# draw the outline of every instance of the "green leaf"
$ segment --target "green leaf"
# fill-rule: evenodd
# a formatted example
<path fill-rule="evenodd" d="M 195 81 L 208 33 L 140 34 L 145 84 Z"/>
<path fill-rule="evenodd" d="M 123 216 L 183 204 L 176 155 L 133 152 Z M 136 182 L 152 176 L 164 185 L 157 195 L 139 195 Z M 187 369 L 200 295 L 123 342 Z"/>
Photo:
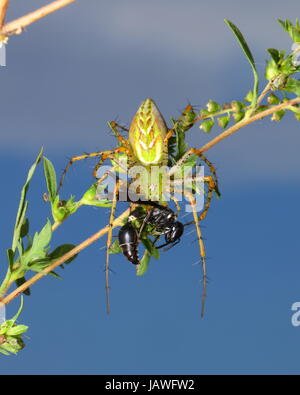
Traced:
<path fill-rule="evenodd" d="M 16 279 L 16 281 L 15 282 L 17 287 L 18 287 L 24 284 L 26 281 L 25 277 L 23 277 Z M 27 296 L 30 296 L 31 295 L 30 288 L 27 288 L 27 289 L 23 291 L 23 294 Z"/>
<path fill-rule="evenodd" d="M 295 42 L 300 42 L 300 30 L 298 20 L 296 20 L 296 25 L 294 26 L 291 21 L 288 20 L 288 19 L 284 21 L 279 19 L 277 19 L 277 20 L 283 28 L 290 36 L 294 43 Z"/>
<path fill-rule="evenodd" d="M 138 266 L 136 274 L 137 276 L 141 276 L 144 275 L 147 270 L 148 266 L 149 265 L 151 256 L 150 255 L 148 251 L 146 250 L 141 260 L 139 265 Z"/>
<path fill-rule="evenodd" d="M 51 161 L 44 157 L 44 172 L 46 180 L 49 197 L 50 202 L 53 203 L 55 199 L 56 195 L 57 188 L 56 173 L 53 165 Z"/>
<path fill-rule="evenodd" d="M 122 250 L 119 244 L 119 241 L 117 240 L 115 240 L 111 245 L 109 248 L 109 254 L 118 254 L 122 253 Z"/>
<path fill-rule="evenodd" d="M 72 244 L 63 244 L 58 247 L 52 252 L 48 255 L 52 262 L 58 259 L 76 247 Z M 77 256 L 77 255 L 72 256 L 70 259 L 64 262 L 64 264 L 68 264 L 72 262 Z"/>
<path fill-rule="evenodd" d="M 300 97 L 300 81 L 296 79 L 292 78 L 289 78 L 284 88 L 285 91 L 294 93 L 295 94 Z"/>
<path fill-rule="evenodd" d="M 46 225 L 42 228 L 42 229 L 40 233 L 36 233 L 33 239 L 32 246 L 32 248 L 40 249 L 44 249 L 47 247 L 51 240 L 52 235 L 51 224 L 48 218 Z"/>
<path fill-rule="evenodd" d="M 25 218 L 26 211 L 28 206 L 28 202 L 26 202 L 26 196 L 28 191 L 29 185 L 35 171 L 37 164 L 40 162 L 43 151 L 43 148 L 42 148 L 34 163 L 31 167 L 28 173 L 26 181 L 21 191 L 21 196 L 15 224 L 12 244 L 12 248 L 13 252 L 15 252 L 17 245 L 18 242 L 20 238 L 21 228 L 24 222 Z"/>
<path fill-rule="evenodd" d="M 6 336 L 6 340 L 5 343 L 1 344 L 0 349 L 2 353 L 8 352 L 10 353 L 17 354 L 18 352 L 19 351 L 24 348 L 25 345 L 20 336 Z"/>
<path fill-rule="evenodd" d="M 27 236 L 29 232 L 29 222 L 28 218 L 25 218 L 22 224 L 20 231 L 20 237 L 23 238 Z"/>
<path fill-rule="evenodd" d="M 22 257 L 22 268 L 25 268 L 31 263 L 35 260 L 40 260 L 46 257 L 47 253 L 47 249 L 45 248 L 49 245 L 52 235 L 51 224 L 49 220 L 48 219 L 46 224 L 43 228 L 40 233 L 35 233 L 32 243 L 32 244 L 31 248 L 24 253 Z"/>
<path fill-rule="evenodd" d="M 185 142 L 185 132 L 178 130 L 178 131 L 176 134 L 176 140 L 177 154 L 175 159 L 178 160 L 183 156 L 187 149 L 187 145 Z"/>
<path fill-rule="evenodd" d="M 252 69 L 254 78 L 253 95 L 252 103 L 250 104 L 254 107 L 256 105 L 258 93 L 258 84 L 259 80 L 258 75 L 256 68 L 254 59 L 252 54 L 249 48 L 247 43 L 244 38 L 241 32 L 234 23 L 226 19 L 224 21 L 232 31 L 237 39 Z"/>
<path fill-rule="evenodd" d="M 18 336 L 24 333 L 28 330 L 28 326 L 22 325 L 18 325 L 13 327 L 7 330 L 6 335 L 11 336 Z"/>
<path fill-rule="evenodd" d="M 14 263 L 14 251 L 13 253 L 12 249 L 7 249 L 7 255 L 9 264 L 9 268 L 11 272 L 12 271 Z"/>
<path fill-rule="evenodd" d="M 160 253 L 159 255 L 159 250 L 154 246 L 152 241 L 151 240 L 147 238 L 144 238 L 141 240 L 149 254 L 155 258 L 155 259 L 159 259 Z"/>
<path fill-rule="evenodd" d="M 267 51 L 276 64 L 278 64 L 281 59 L 280 54 L 278 50 L 273 48 L 268 48 Z"/>

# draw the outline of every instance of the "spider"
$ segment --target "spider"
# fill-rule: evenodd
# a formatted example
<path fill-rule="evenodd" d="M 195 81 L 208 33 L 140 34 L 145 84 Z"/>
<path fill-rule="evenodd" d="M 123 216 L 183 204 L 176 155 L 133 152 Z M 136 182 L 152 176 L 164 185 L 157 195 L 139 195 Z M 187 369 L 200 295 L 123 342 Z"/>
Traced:
<path fill-rule="evenodd" d="M 147 98 L 142 103 L 133 118 L 129 130 L 115 122 L 110 122 L 109 125 L 118 141 L 118 148 L 75 156 L 70 159 L 60 179 L 58 192 L 62 186 L 65 177 L 68 170 L 73 163 L 83 159 L 97 157 L 99 160 L 93 172 L 94 176 L 100 184 L 118 168 L 122 168 L 122 159 L 126 159 L 127 163 L 124 172 L 131 175 L 126 183 L 117 177 L 113 192 L 111 212 L 109 222 L 110 228 L 108 234 L 106 246 L 106 262 L 105 266 L 106 280 L 107 311 L 110 312 L 109 291 L 109 248 L 112 243 L 112 225 L 116 207 L 122 187 L 126 186 L 130 188 L 137 185 L 138 199 L 142 196 L 144 201 L 154 201 L 163 206 L 167 206 L 169 200 L 173 200 L 179 211 L 181 206 L 178 202 L 178 195 L 182 194 L 189 203 L 193 216 L 193 220 L 184 225 L 195 224 L 203 271 L 202 316 L 204 311 L 204 302 L 206 294 L 206 283 L 207 279 L 205 258 L 206 256 L 199 222 L 205 218 L 209 209 L 213 193 L 219 194 L 218 182 L 215 168 L 211 162 L 203 155 L 199 149 L 193 147 L 188 149 L 184 141 L 185 134 L 195 123 L 197 118 L 193 108 L 190 104 L 185 108 L 178 120 L 172 119 L 173 125 L 170 130 L 153 99 Z M 196 165 L 200 161 L 204 162 L 209 169 L 210 175 L 203 175 L 195 174 Z M 101 178 L 97 177 L 97 173 L 106 160 L 110 160 L 113 166 L 110 172 L 106 172 Z M 206 194 L 206 200 L 200 215 L 197 213 L 197 196 Z M 153 168 L 164 169 L 153 183 L 152 172 Z M 203 184 L 202 192 L 196 184 L 200 180 Z M 121 136 L 122 131 L 128 133 L 128 138 Z M 132 172 L 136 167 L 140 168 L 138 172 Z M 189 174 L 184 172 L 189 165 Z"/>

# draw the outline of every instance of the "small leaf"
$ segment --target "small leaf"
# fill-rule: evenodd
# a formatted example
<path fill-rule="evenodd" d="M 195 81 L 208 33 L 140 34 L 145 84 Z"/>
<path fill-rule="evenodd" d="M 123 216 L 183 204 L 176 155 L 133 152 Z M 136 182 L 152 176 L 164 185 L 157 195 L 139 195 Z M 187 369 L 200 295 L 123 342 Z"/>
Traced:
<path fill-rule="evenodd" d="M 251 103 L 253 100 L 253 92 L 254 91 L 250 90 L 245 97 L 245 99 L 246 101 Z"/>
<path fill-rule="evenodd" d="M 72 244 L 63 244 L 58 247 L 52 252 L 47 256 L 51 259 L 51 263 L 56 260 L 58 259 L 76 247 Z M 66 261 L 65 260 L 64 264 L 68 264 L 72 262 L 77 256 L 77 254 L 75 255 Z"/>
<path fill-rule="evenodd" d="M 7 249 L 7 254 L 9 265 L 10 271 L 12 271 L 14 263 L 14 253 L 12 249 Z"/>
<path fill-rule="evenodd" d="M 22 325 L 18 325 L 8 329 L 6 333 L 7 336 L 18 336 L 24 333 L 28 330 L 28 326 Z"/>
<path fill-rule="evenodd" d="M 146 250 L 141 260 L 140 259 L 140 264 L 138 266 L 136 274 L 137 276 L 141 276 L 144 275 L 147 270 L 148 266 L 149 265 L 151 256 L 150 255 L 148 251 Z"/>
<path fill-rule="evenodd" d="M 176 150 L 175 160 L 177 161 L 183 156 L 187 149 L 187 145 L 185 142 L 185 136 L 186 136 L 185 132 L 182 131 L 180 127 L 177 127 L 176 132 Z"/>
<path fill-rule="evenodd" d="M 279 19 L 277 19 L 277 20 L 286 32 L 290 35 L 291 39 L 295 42 L 300 42 L 300 31 L 298 22 L 296 19 L 296 26 L 294 27 L 291 21 L 288 20 L 288 19 L 284 21 Z"/>
<path fill-rule="evenodd" d="M 152 241 L 147 238 L 143 238 L 142 241 L 142 242 L 144 245 L 149 254 L 155 258 L 155 259 L 159 259 L 160 253 L 159 255 L 159 250 L 154 246 Z"/>
<path fill-rule="evenodd" d="M 51 161 L 44 157 L 44 171 L 49 197 L 50 202 L 53 203 L 55 199 L 56 195 L 57 188 L 56 173 L 53 165 Z"/>
<path fill-rule="evenodd" d="M 118 254 L 122 253 L 122 250 L 119 244 L 119 241 L 117 240 L 115 240 L 111 245 L 109 248 L 109 254 Z"/>
<path fill-rule="evenodd" d="M 43 228 L 40 233 L 35 233 L 32 243 L 32 245 L 30 249 L 25 252 L 22 256 L 22 268 L 24 268 L 32 262 L 36 260 L 40 260 L 46 257 L 47 253 L 47 249 L 45 248 L 49 245 L 52 235 L 51 224 L 49 220 L 48 219 L 46 224 Z"/>
<path fill-rule="evenodd" d="M 24 284 L 26 281 L 25 277 L 23 277 L 16 279 L 16 281 L 15 282 L 17 287 L 18 287 Z M 29 296 L 31 295 L 30 288 L 28 288 L 24 290 L 23 293 L 24 295 Z"/>
<path fill-rule="evenodd" d="M 254 78 L 253 97 L 252 102 L 252 106 L 255 106 L 256 104 L 258 92 L 258 80 L 259 82 L 258 74 L 256 68 L 254 59 L 252 54 L 249 48 L 247 43 L 244 38 L 241 32 L 234 23 L 226 19 L 225 18 L 225 23 L 227 24 L 234 34 L 238 41 L 246 57 L 249 62 L 252 69 Z"/>
<path fill-rule="evenodd" d="M 27 236 L 29 232 L 29 222 L 28 218 L 25 218 L 22 224 L 20 231 L 20 237 L 23 238 Z"/>
<path fill-rule="evenodd" d="M 292 78 L 289 78 L 284 88 L 285 91 L 294 93 L 295 94 L 300 97 L 300 81 L 296 79 Z"/>
<path fill-rule="evenodd" d="M 33 240 L 32 247 L 33 248 L 44 249 L 47 247 L 51 240 L 52 235 L 51 224 L 48 218 L 46 225 L 42 228 L 42 229 L 40 233 L 36 233 Z"/>
<path fill-rule="evenodd" d="M 32 178 L 35 171 L 37 165 L 40 161 L 43 152 L 43 148 L 42 148 L 34 163 L 31 167 L 28 173 L 26 181 L 21 191 L 21 196 L 18 210 L 16 218 L 16 223 L 15 223 L 13 239 L 12 244 L 12 248 L 13 252 L 15 252 L 17 245 L 18 242 L 20 238 L 21 227 L 24 222 L 26 212 L 28 205 L 26 201 L 26 197 L 28 190 L 29 184 Z"/>
<path fill-rule="evenodd" d="M 278 50 L 273 48 L 268 48 L 267 51 L 268 52 L 275 63 L 276 64 L 278 64 L 281 59 L 280 54 Z"/>

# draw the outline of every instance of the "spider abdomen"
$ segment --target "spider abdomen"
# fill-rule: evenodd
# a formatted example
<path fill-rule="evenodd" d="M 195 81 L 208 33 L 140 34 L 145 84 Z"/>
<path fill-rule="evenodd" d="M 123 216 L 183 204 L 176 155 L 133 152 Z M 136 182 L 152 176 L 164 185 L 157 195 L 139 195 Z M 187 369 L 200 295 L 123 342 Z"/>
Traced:
<path fill-rule="evenodd" d="M 152 99 L 148 98 L 140 106 L 132 121 L 129 131 L 129 141 L 134 154 L 137 160 L 142 164 L 146 166 L 158 164 L 162 164 L 166 155 L 165 145 L 164 140 L 167 134 L 167 127 L 164 119 L 156 105 Z"/>

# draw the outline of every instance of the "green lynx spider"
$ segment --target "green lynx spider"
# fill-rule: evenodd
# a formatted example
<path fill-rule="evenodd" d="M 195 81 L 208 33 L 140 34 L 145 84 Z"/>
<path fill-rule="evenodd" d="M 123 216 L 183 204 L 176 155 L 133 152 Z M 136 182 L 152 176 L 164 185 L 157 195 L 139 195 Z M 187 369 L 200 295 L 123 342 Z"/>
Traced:
<path fill-rule="evenodd" d="M 97 178 L 97 172 L 106 159 L 110 159 L 115 167 L 119 162 L 120 157 L 126 157 L 129 167 L 136 165 L 142 166 L 147 169 L 154 165 L 165 166 L 169 165 L 169 176 L 175 175 L 192 157 L 197 160 L 191 162 L 195 165 L 198 159 L 204 162 L 209 168 L 211 175 L 203 176 L 203 181 L 206 188 L 206 201 L 202 212 L 199 216 L 195 208 L 194 191 L 182 189 L 183 194 L 192 206 L 193 220 L 187 224 L 195 224 L 203 271 L 202 315 L 203 314 L 207 280 L 205 259 L 206 255 L 199 222 L 206 217 L 214 191 L 219 194 L 217 177 L 215 169 L 211 162 L 196 148 L 186 149 L 184 142 L 184 133 L 194 125 L 196 119 L 196 115 L 191 105 L 187 106 L 178 120 L 173 122 L 173 129 L 168 129 L 165 121 L 154 101 L 148 97 L 140 106 L 131 123 L 129 130 L 114 122 L 108 123 L 120 145 L 114 149 L 75 156 L 71 158 L 62 175 L 58 189 L 60 189 L 68 170 L 73 163 L 83 159 L 96 157 L 100 158 L 93 172 L 94 177 Z M 112 243 L 112 225 L 118 198 L 118 194 L 121 183 L 117 181 L 114 191 L 109 223 L 110 227 L 106 245 L 106 285 L 107 311 L 110 312 L 109 289 L 109 248 Z M 177 209 L 181 209 L 174 195 L 177 189 L 171 180 L 170 191 L 174 194 L 169 197 L 175 202 Z M 124 138 L 121 134 L 121 130 L 128 132 L 128 139 Z M 107 173 L 96 182 L 102 183 L 108 175 Z M 177 147 L 181 136 L 181 150 Z M 159 201 L 164 205 L 168 202 Z M 184 148 L 182 151 L 182 143 Z M 142 194 L 146 192 L 142 190 Z"/>

